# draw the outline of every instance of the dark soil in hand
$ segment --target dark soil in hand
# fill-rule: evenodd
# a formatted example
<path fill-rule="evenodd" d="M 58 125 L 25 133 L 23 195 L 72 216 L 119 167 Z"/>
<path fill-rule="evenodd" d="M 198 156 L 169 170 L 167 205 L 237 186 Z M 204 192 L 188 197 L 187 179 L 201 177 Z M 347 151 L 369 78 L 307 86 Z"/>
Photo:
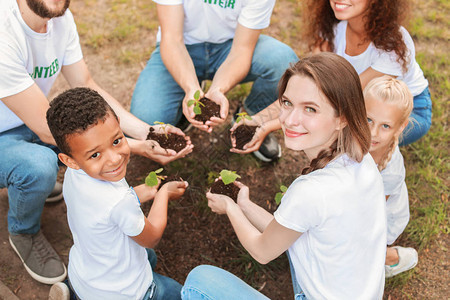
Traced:
<path fill-rule="evenodd" d="M 158 190 L 165 184 L 172 181 L 184 181 L 180 176 L 174 175 L 170 175 L 168 176 L 163 180 L 162 180 L 160 185 L 159 186 L 157 190 Z"/>
<path fill-rule="evenodd" d="M 231 135 L 234 136 L 236 140 L 236 149 L 243 150 L 244 145 L 250 142 L 254 135 L 258 126 L 240 125 L 242 126 L 237 127 L 235 131 Z"/>
<path fill-rule="evenodd" d="M 213 117 L 217 117 L 220 118 L 220 105 L 216 104 L 216 103 L 209 99 L 204 97 L 199 100 L 199 101 L 205 105 L 205 106 L 200 105 L 201 110 L 201 114 L 195 116 L 194 119 L 196 120 L 204 123 L 209 120 Z"/>
<path fill-rule="evenodd" d="M 228 196 L 234 200 L 235 201 L 237 201 L 237 197 L 240 189 L 233 183 L 231 183 L 227 185 L 224 184 L 222 180 L 216 180 L 211 186 L 211 193 L 220 194 L 222 194 Z"/>
<path fill-rule="evenodd" d="M 160 146 L 165 149 L 172 149 L 178 152 L 185 148 L 187 144 L 187 143 L 183 136 L 172 133 L 164 134 L 156 133 L 154 128 L 150 126 L 148 137 L 147 135 L 147 140 L 153 140 L 159 143 Z"/>

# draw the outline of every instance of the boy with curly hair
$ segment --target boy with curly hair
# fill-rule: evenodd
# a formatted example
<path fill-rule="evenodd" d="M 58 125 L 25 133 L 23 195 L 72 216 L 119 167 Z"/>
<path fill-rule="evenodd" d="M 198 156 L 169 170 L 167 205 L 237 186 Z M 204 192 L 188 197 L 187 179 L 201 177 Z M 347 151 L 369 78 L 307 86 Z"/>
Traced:
<path fill-rule="evenodd" d="M 179 299 L 181 285 L 173 279 L 154 273 L 150 261 L 157 259 L 152 248 L 159 242 L 167 223 L 167 215 L 168 201 L 181 198 L 187 186 L 187 182 L 170 182 L 162 186 L 159 191 L 154 187 L 149 187 L 142 184 L 134 188 L 129 187 L 125 179 L 126 170 L 130 155 L 130 149 L 123 133 L 119 126 L 119 119 L 100 94 L 88 88 L 75 88 L 62 93 L 51 102 L 47 115 L 47 121 L 51 132 L 61 152 L 58 157 L 67 167 L 63 187 L 64 198 L 67 206 L 67 215 L 74 242 L 69 254 L 68 283 L 78 297 L 82 299 Z M 52 287 L 50 295 L 60 294 L 59 299 L 69 299 L 69 287 L 59 282 Z M 147 218 L 142 212 L 140 203 L 155 198 Z"/>

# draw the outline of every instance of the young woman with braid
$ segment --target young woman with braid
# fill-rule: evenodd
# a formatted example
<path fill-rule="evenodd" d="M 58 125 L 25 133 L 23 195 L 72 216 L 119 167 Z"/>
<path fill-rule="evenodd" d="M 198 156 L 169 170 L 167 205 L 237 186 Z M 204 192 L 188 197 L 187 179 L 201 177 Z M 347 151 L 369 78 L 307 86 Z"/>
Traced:
<path fill-rule="evenodd" d="M 400 145 L 407 145 L 417 140 L 427 133 L 431 124 L 432 104 L 428 86 L 428 82 L 415 59 L 415 49 L 413 40 L 408 32 L 401 24 L 408 11 L 407 0 L 306 0 L 303 17 L 305 26 L 304 36 L 312 52 L 331 51 L 343 57 L 351 63 L 359 75 L 363 89 L 371 79 L 385 75 L 389 75 L 405 82 L 414 97 L 414 107 L 411 115 L 418 122 L 413 126 L 407 126 Z"/>
<path fill-rule="evenodd" d="M 399 141 L 402 137 L 402 133 L 408 124 L 410 115 L 413 108 L 413 98 L 406 84 L 389 76 L 382 76 L 370 81 L 364 90 L 364 95 L 368 120 L 372 138 L 369 152 L 377 164 L 382 176 L 386 198 L 387 222 L 387 244 L 391 245 L 404 230 L 409 220 L 409 204 L 407 187 L 405 181 L 405 169 L 402 156 L 398 147 Z M 387 248 L 385 267 L 386 277 L 391 277 L 415 267 L 418 261 L 418 255 L 415 249 L 396 246 Z"/>
<path fill-rule="evenodd" d="M 286 147 L 298 151 L 303 151 L 311 161 L 310 165 L 303 169 L 302 174 L 291 184 L 280 205 L 273 215 L 250 200 L 248 187 L 239 182 L 235 183 L 240 189 L 237 203 L 227 196 L 207 193 L 208 202 L 213 212 L 227 215 L 242 245 L 259 262 L 265 264 L 273 260 L 287 250 L 290 259 L 295 299 L 382 299 L 384 285 L 384 266 L 386 247 L 386 224 L 385 201 L 381 176 L 373 159 L 368 153 L 370 145 L 370 131 L 367 121 L 361 85 L 354 68 L 343 58 L 331 53 L 322 53 L 301 60 L 286 71 L 279 84 L 279 100 L 281 108 L 279 119 L 283 130 Z M 268 299 L 227 271 L 211 266 L 202 265 L 191 271 L 182 290 L 182 299 Z"/>

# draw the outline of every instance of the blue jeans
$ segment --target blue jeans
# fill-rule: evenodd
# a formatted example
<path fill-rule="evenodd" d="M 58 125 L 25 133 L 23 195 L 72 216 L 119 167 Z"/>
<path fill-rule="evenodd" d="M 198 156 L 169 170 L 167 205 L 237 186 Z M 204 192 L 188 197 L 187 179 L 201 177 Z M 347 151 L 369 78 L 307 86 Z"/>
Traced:
<path fill-rule="evenodd" d="M 191 270 L 187 277 L 181 292 L 182 299 L 225 300 L 246 300 L 250 299 L 255 300 L 263 299 L 265 300 L 270 299 L 256 290 L 234 275 L 220 268 L 208 265 L 200 265 Z"/>
<path fill-rule="evenodd" d="M 23 234 L 36 234 L 40 229 L 40 220 L 46 199 L 53 189 L 57 178 L 58 168 L 57 148 L 53 146 L 42 143 L 36 134 L 31 131 L 27 126 L 23 125 L 4 132 L 0 133 L 0 188 L 8 188 L 9 207 L 8 214 L 8 230 L 12 235 Z"/>
<path fill-rule="evenodd" d="M 298 282 L 296 278 L 295 271 L 288 251 L 286 251 L 286 254 L 288 258 L 290 268 L 291 276 L 293 287 L 295 298 L 295 300 L 305 300 L 307 299 Z"/>
<path fill-rule="evenodd" d="M 418 140 L 427 133 L 431 125 L 432 109 L 432 103 L 430 94 L 428 86 L 422 93 L 414 97 L 414 106 L 413 110 L 411 114 L 412 122 L 410 122 L 403 132 L 402 137 L 400 140 L 400 146 L 404 146 L 412 143 Z"/>
<path fill-rule="evenodd" d="M 183 89 L 177 84 L 162 62 L 159 45 L 157 45 L 146 66 L 139 76 L 131 101 L 131 113 L 147 123 L 152 124 L 156 121 L 176 125 L 182 116 L 182 101 L 185 96 Z M 277 98 L 277 84 L 284 72 L 288 68 L 290 63 L 296 62 L 298 58 L 293 50 L 288 46 L 269 36 L 261 35 L 254 50 L 251 67 L 249 72 L 242 82 L 253 82 L 252 89 L 243 106 L 251 115 L 258 112 L 274 102 Z M 185 45 L 194 65 L 197 77 L 200 82 L 204 80 L 212 80 L 216 72 L 229 54 L 233 40 L 229 40 L 220 44 L 204 43 Z"/>
<path fill-rule="evenodd" d="M 181 299 L 181 284 L 180 284 L 171 278 L 162 275 L 155 272 L 155 269 L 157 260 L 155 251 L 152 249 L 144 249 L 148 251 L 147 252 L 149 262 L 152 267 L 153 275 L 153 283 L 145 294 L 143 300 L 164 300 Z"/>

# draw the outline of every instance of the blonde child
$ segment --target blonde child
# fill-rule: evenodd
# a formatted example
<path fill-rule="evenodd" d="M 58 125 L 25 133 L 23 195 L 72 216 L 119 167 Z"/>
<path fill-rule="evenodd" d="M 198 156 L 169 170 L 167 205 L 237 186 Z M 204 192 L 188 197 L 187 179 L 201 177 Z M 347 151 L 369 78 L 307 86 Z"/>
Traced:
<path fill-rule="evenodd" d="M 364 95 L 369 125 L 372 138 L 369 152 L 377 164 L 382 176 L 387 204 L 387 244 L 391 245 L 404 230 L 409 220 L 409 204 L 407 187 L 405 181 L 405 169 L 402 156 L 399 150 L 398 144 L 404 129 L 409 124 L 409 117 L 413 107 L 413 98 L 405 83 L 389 76 L 382 76 L 370 81 L 364 90 Z M 418 255 L 415 249 L 396 246 L 387 248 L 385 272 L 387 277 L 391 277 L 415 267 L 418 261 Z"/>
<path fill-rule="evenodd" d="M 63 188 L 64 197 L 67 207 L 67 215 L 74 242 L 69 254 L 68 279 L 67 283 L 78 298 L 85 299 L 179 299 L 181 285 L 174 280 L 156 273 L 153 269 L 156 257 L 154 251 L 146 248 L 154 248 L 161 238 L 167 223 L 167 213 L 168 201 L 182 197 L 188 182 L 170 182 L 163 185 L 159 191 L 143 184 L 131 189 L 125 180 L 125 176 L 130 155 L 130 148 L 124 135 L 119 126 L 119 119 L 100 94 L 88 88 L 74 88 L 61 94 L 53 100 L 47 113 L 47 119 L 50 130 L 61 152 L 58 157 L 68 167 L 65 174 Z M 69 299 L 69 289 L 65 284 L 57 283 L 50 290 L 50 299 Z M 140 203 L 155 198 L 147 218 L 142 212 Z"/>
<path fill-rule="evenodd" d="M 340 56 L 330 53 L 322 53 L 301 60 L 286 71 L 279 84 L 279 95 L 280 107 L 279 122 L 282 127 L 286 147 L 298 151 L 303 151 L 311 162 L 290 186 L 277 210 L 273 215 L 249 199 L 249 188 L 240 183 L 235 184 L 240 188 L 237 203 L 227 196 L 207 193 L 209 205 L 214 212 L 227 215 L 240 241 L 253 258 L 264 265 L 288 250 L 290 259 L 295 299 L 381 299 L 383 295 L 386 228 L 385 202 L 381 176 L 373 159 L 368 153 L 370 145 L 370 130 L 367 122 L 362 91 L 358 75 L 350 64 Z M 182 290 L 182 299 L 268 299 L 230 273 L 212 266 L 199 266 L 190 272 Z"/>

